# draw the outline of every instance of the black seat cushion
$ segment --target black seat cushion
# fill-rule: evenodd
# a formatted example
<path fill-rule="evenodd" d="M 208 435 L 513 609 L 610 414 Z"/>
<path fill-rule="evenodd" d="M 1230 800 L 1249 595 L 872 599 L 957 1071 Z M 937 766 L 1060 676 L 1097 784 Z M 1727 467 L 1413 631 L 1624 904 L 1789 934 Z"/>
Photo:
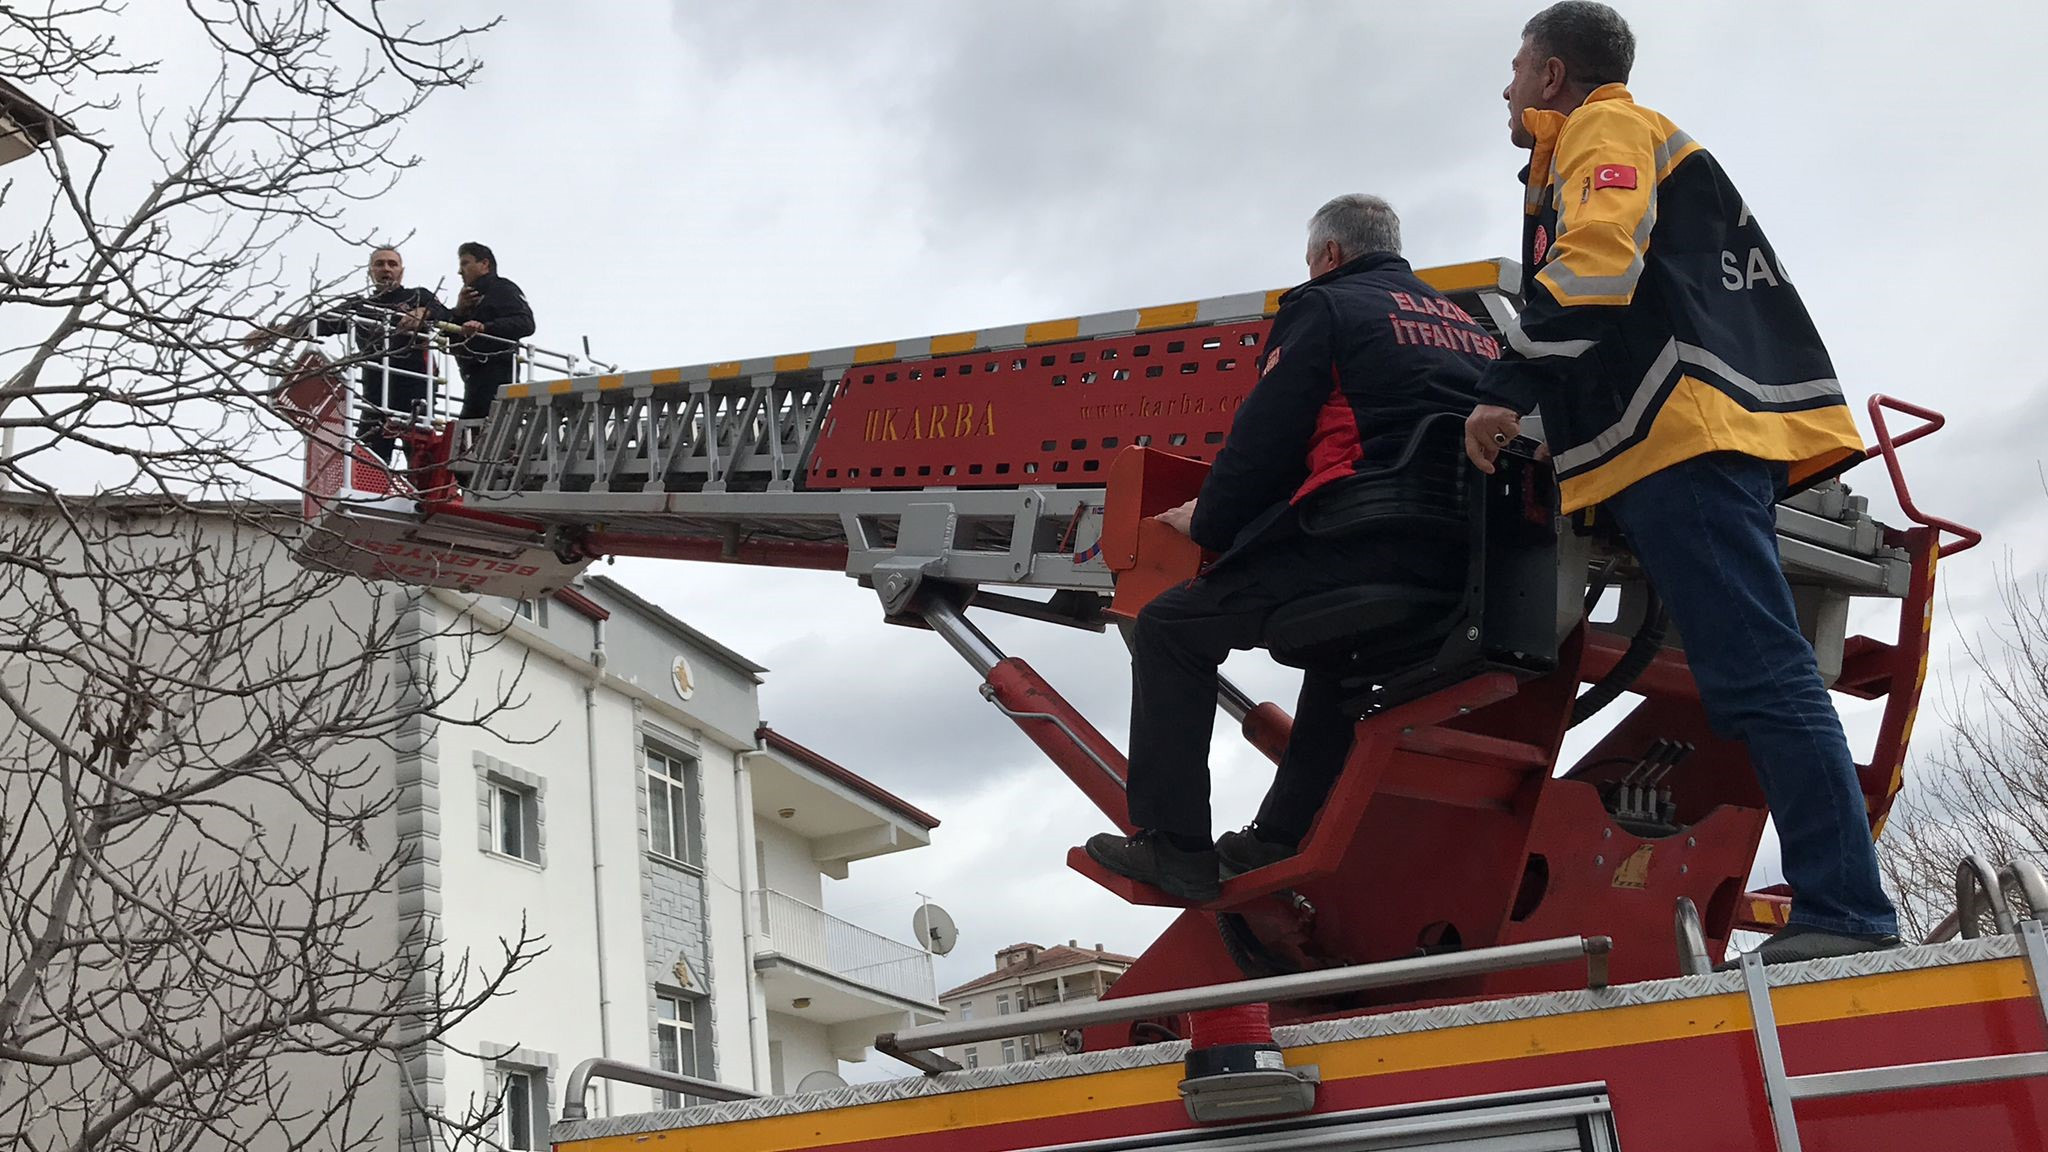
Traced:
<path fill-rule="evenodd" d="M 1315 595 L 1283 606 L 1268 619 L 1262 639 L 1275 662 L 1304 669 L 1346 660 L 1359 653 L 1384 653 L 1388 659 L 1399 660 L 1442 636 L 1462 598 L 1457 590 L 1390 584 L 1368 584 Z"/>

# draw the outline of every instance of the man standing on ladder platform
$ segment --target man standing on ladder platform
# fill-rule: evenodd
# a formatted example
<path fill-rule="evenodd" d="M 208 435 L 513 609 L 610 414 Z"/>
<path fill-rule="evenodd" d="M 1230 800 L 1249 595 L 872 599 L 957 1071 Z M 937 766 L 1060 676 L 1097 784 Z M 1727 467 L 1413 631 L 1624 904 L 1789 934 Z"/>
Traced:
<path fill-rule="evenodd" d="M 1801 628 L 1777 551 L 1775 501 L 1860 459 L 1863 448 L 1822 340 L 1748 207 L 1711 155 L 1663 116 L 1635 104 L 1627 88 L 1635 41 L 1624 20 L 1605 4 L 1571 1 L 1548 7 L 1527 23 L 1505 92 L 1514 142 L 1532 153 L 1525 172 L 1524 309 L 1506 332 L 1508 349 L 1479 382 L 1480 403 L 1467 420 L 1466 451 L 1485 472 L 1520 429 L 1519 416 L 1539 407 L 1567 513 L 1602 504 L 1618 524 L 1678 629 L 1709 720 L 1717 733 L 1744 741 L 1772 811 L 1794 900 L 1789 924 L 1757 948 L 1765 964 L 1800 961 L 1898 946 L 1896 911 L 1881 886 L 1866 805 L 1843 729 Z"/>
<path fill-rule="evenodd" d="M 454 349 L 465 390 L 459 416 L 465 421 L 480 421 L 487 417 L 498 390 L 516 379 L 518 342 L 532 336 L 536 329 L 532 310 L 518 285 L 499 275 L 494 252 L 482 243 L 468 242 L 458 248 L 458 269 L 464 283 L 451 319 L 461 327 Z"/>

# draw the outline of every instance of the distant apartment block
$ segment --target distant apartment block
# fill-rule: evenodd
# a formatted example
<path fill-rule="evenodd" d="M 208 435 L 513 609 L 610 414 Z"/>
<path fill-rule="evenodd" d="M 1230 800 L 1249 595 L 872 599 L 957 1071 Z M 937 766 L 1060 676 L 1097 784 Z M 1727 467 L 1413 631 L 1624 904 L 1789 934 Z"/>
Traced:
<path fill-rule="evenodd" d="M 1047 947 L 1027 942 L 1006 947 L 996 953 L 994 971 L 940 994 L 938 1000 L 952 1020 L 971 1020 L 1027 1013 L 1058 1004 L 1093 1001 L 1100 998 L 1135 961 L 1133 957 L 1105 951 L 1099 942 L 1090 950 L 1071 940 L 1067 945 Z M 944 1055 L 965 1068 L 1001 1065 L 1065 1052 L 1063 1033 L 1053 1030 L 947 1048 Z"/>

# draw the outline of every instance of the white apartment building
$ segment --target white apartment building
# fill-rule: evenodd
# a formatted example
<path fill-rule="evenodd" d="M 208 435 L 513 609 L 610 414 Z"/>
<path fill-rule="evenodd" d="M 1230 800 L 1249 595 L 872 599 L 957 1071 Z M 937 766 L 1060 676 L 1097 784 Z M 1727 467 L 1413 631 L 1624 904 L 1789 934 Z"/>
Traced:
<path fill-rule="evenodd" d="M 423 1056 L 414 1081 L 440 1084 L 446 1106 L 504 1093 L 507 1146 L 545 1147 L 546 1123 L 560 1113 L 562 1080 L 577 1061 L 600 1054 L 777 1094 L 862 1057 L 877 1033 L 939 1018 L 929 954 L 824 913 L 824 878 L 844 878 L 854 861 L 926 845 L 937 820 L 760 722 L 759 690 L 765 670 L 602 575 L 548 601 L 512 604 L 428 592 L 434 611 L 505 612 L 515 639 L 469 676 L 480 705 L 519 660 L 528 703 L 493 729 L 443 727 L 432 766 L 400 763 L 398 776 L 443 813 L 439 869 L 423 865 L 417 887 L 429 908 L 435 891 L 448 941 L 481 947 L 525 921 L 548 936 L 551 949 L 520 977 L 520 988 L 467 1021 L 450 1046 L 488 1055 L 484 1061 Z M 681 1105 L 673 1096 L 606 1082 L 593 1090 L 592 1115 Z M 455 813 L 474 813 L 460 833 Z"/>
<path fill-rule="evenodd" d="M 1021 1014 L 1053 1005 L 1097 1000 L 1136 961 L 1133 957 L 1105 951 L 1100 943 L 1086 949 L 1071 939 L 1067 945 L 1047 947 L 1026 941 L 997 951 L 993 971 L 940 994 L 939 1001 L 953 1020 L 968 1020 Z M 1004 1064 L 1064 1053 L 1063 1034 L 1056 1030 L 1022 1035 L 1015 1038 L 946 1047 L 944 1055 L 966 1069 Z"/>
<path fill-rule="evenodd" d="M 450 1114 L 503 1098 L 498 1137 L 507 1148 L 543 1148 L 571 1067 L 595 1055 L 674 1070 L 766 1093 L 794 1091 L 861 1057 L 877 1033 L 941 1019 L 929 953 L 827 914 L 826 882 L 862 859 L 926 846 L 938 820 L 760 722 L 764 669 L 608 578 L 594 576 L 547 601 L 513 603 L 389 586 L 350 585 L 294 614 L 292 624 L 345 636 L 350 622 L 397 613 L 411 633 L 406 658 L 419 667 L 468 664 L 468 676 L 441 714 L 461 717 L 512 700 L 485 728 L 414 716 L 396 741 L 350 750 L 397 793 L 397 809 L 371 833 L 410 852 L 372 947 L 400 947 L 392 926 L 423 912 L 440 931 L 442 956 L 491 960 L 524 924 L 548 949 L 438 1046 L 417 1048 L 378 1083 L 393 1150 L 446 1149 L 447 1143 L 409 1110 L 410 1099 Z M 680 1101 L 642 1087 L 598 1081 L 587 1100 L 592 1116 L 678 1106 Z M 236 531 L 227 517 L 183 510 L 159 514 L 210 539 Z M 15 523 L 48 515 L 32 496 L 0 497 L 0 515 Z M 265 577 L 288 582 L 297 566 L 284 547 L 266 544 Z M 450 635 L 466 616 L 503 634 L 481 647 Z M 67 716 L 80 702 L 46 690 L 31 705 Z M 27 670 L 8 666 L 8 683 L 26 682 Z M 902 919 L 917 906 L 905 892 Z"/>

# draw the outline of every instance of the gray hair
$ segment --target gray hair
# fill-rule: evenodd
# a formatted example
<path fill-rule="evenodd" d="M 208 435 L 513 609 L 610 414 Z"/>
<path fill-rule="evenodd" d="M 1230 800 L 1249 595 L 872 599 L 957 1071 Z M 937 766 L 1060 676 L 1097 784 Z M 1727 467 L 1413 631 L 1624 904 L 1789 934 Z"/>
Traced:
<path fill-rule="evenodd" d="M 1566 0 L 1548 7 L 1530 19 L 1522 31 L 1542 58 L 1555 57 L 1564 63 L 1567 81 L 1588 91 L 1609 83 L 1627 83 L 1635 57 L 1635 39 L 1625 20 L 1610 6 L 1588 0 Z"/>
<path fill-rule="evenodd" d="M 1385 252 L 1398 255 L 1401 251 L 1400 221 L 1393 209 L 1386 201 L 1376 196 L 1355 193 L 1338 196 L 1320 207 L 1309 222 L 1309 244 L 1312 249 L 1334 240 L 1346 261 L 1374 252 Z"/>

